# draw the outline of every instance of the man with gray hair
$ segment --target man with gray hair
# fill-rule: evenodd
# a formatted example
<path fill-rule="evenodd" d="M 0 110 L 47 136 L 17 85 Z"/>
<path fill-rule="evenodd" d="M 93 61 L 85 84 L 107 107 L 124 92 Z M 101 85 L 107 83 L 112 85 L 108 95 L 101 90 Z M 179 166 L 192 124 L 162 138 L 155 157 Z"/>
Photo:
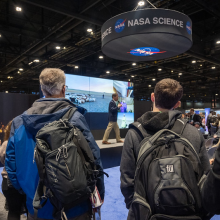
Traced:
<path fill-rule="evenodd" d="M 35 144 L 36 142 L 35 137 L 38 131 L 46 124 L 58 120 L 64 116 L 71 107 L 75 107 L 75 105 L 67 99 L 65 99 L 65 92 L 66 88 L 65 81 L 65 75 L 62 70 L 54 68 L 47 68 L 42 71 L 39 78 L 42 91 L 45 97 L 34 102 L 31 108 L 13 120 L 11 132 L 6 153 L 6 160 L 5 164 L 9 179 L 15 188 L 22 193 L 25 193 L 27 198 L 28 220 L 36 219 L 34 216 L 33 201 L 39 178 L 38 170 L 35 162 L 33 162 Z M 92 150 L 96 165 L 98 170 L 103 170 L 100 158 L 100 150 L 95 141 L 90 131 L 83 114 L 87 111 L 81 107 L 77 107 L 78 110 L 70 117 L 70 123 L 80 129 Z M 91 206 L 88 201 L 86 201 L 76 205 L 74 207 L 65 211 L 68 219 L 75 220 L 87 220 L 91 219 L 91 213 L 90 215 Z M 53 219 L 53 207 L 49 200 L 48 200 L 45 206 L 38 211 L 37 219 Z M 103 175 L 100 175 L 96 184 L 102 200 L 104 199 L 104 180 Z"/>

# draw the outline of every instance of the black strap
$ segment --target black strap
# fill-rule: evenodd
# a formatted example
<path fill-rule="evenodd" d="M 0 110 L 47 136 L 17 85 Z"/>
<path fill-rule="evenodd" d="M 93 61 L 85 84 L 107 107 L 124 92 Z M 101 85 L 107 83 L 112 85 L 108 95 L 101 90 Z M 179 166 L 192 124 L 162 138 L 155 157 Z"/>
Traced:
<path fill-rule="evenodd" d="M 180 135 L 182 135 L 184 130 L 186 126 L 188 121 L 185 119 L 177 119 L 174 124 L 174 125 L 171 130 Z"/>
<path fill-rule="evenodd" d="M 129 125 L 129 129 L 133 129 L 136 130 L 141 137 L 143 139 L 148 136 L 148 134 L 144 127 L 143 127 L 141 123 L 137 122 L 135 122 Z"/>
<path fill-rule="evenodd" d="M 75 112 L 76 110 L 77 112 L 77 108 L 75 107 L 70 107 L 70 108 L 65 114 L 62 118 L 62 120 L 67 120 L 65 119 L 70 120 L 73 115 Z"/>

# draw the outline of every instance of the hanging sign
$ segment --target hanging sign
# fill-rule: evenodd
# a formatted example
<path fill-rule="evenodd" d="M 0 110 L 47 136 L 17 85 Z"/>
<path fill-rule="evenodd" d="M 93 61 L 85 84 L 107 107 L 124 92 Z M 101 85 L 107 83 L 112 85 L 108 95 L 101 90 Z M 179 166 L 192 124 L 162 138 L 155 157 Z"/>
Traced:
<path fill-rule="evenodd" d="M 162 9 L 143 9 L 145 10 L 132 11 L 121 14 L 114 17 L 105 22 L 101 30 L 102 50 L 105 55 L 118 60 L 131 61 L 151 61 L 163 59 L 175 56 L 185 52 L 191 48 L 192 44 L 192 20 L 186 15 L 177 11 Z"/>

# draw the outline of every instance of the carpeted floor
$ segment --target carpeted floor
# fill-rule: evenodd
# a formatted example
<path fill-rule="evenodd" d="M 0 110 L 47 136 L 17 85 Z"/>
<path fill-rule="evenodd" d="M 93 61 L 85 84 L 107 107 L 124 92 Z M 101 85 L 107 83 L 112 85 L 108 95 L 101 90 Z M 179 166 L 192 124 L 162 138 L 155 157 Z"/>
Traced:
<path fill-rule="evenodd" d="M 113 168 L 105 169 L 105 173 L 106 171 L 108 173 L 110 177 L 109 178 L 105 178 L 105 184 L 106 190 L 105 201 L 102 207 L 101 212 L 102 217 L 101 215 L 102 220 L 126 220 L 128 211 L 127 210 L 125 206 L 124 199 L 121 193 L 120 188 L 120 174 L 119 167 L 115 167 Z M 4 205 L 4 198 L 2 194 L 0 192 L 0 220 L 6 220 L 7 213 L 6 212 L 3 207 Z M 212 219 L 213 220 L 220 220 L 220 216 L 215 215 Z M 0 186 L 2 181 L 1 178 L 1 174 L 0 176 Z M 0 174 L 2 170 L 2 168 L 1 167 L 0 170 Z M 26 218 L 22 217 L 22 220 Z"/>

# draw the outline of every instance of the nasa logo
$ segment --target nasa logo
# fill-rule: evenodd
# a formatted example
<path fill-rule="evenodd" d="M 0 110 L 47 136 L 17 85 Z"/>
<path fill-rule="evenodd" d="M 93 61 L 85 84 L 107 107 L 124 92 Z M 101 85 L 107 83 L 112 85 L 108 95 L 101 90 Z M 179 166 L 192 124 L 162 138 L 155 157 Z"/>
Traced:
<path fill-rule="evenodd" d="M 125 27 L 125 23 L 126 19 L 125 20 L 121 19 L 117 20 L 117 22 L 115 24 L 115 30 L 118 34 L 119 33 L 123 31 Z"/>
<path fill-rule="evenodd" d="M 190 34 L 192 33 L 191 23 L 188 21 L 186 24 L 186 29 L 189 35 Z"/>
<path fill-rule="evenodd" d="M 142 47 L 134 49 L 133 49 L 129 52 L 128 53 L 132 54 L 130 55 L 139 56 L 149 56 L 161 53 L 165 53 L 167 51 L 161 51 L 157 48 L 151 47 Z"/>

